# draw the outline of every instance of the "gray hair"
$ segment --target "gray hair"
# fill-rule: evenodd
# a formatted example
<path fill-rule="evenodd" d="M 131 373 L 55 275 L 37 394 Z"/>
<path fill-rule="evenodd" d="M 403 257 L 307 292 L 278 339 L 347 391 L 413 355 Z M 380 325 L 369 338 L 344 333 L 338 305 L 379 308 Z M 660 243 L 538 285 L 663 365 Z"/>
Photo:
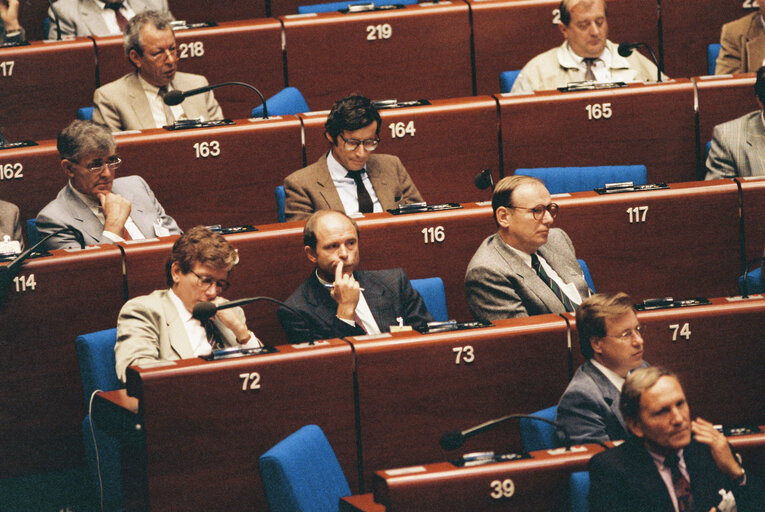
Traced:
<path fill-rule="evenodd" d="M 131 50 L 135 50 L 139 55 L 143 56 L 143 51 L 141 37 L 141 29 L 149 23 L 159 30 L 173 29 L 171 24 L 173 20 L 167 13 L 156 11 L 145 11 L 131 18 L 126 27 L 123 37 L 123 43 L 126 56 L 129 56 Z"/>
<path fill-rule="evenodd" d="M 57 139 L 57 147 L 61 159 L 73 160 L 80 163 L 80 158 L 85 155 L 103 155 L 113 152 L 116 147 L 115 141 L 112 135 L 106 128 L 91 121 L 76 120 L 72 122 L 60 132 Z"/>

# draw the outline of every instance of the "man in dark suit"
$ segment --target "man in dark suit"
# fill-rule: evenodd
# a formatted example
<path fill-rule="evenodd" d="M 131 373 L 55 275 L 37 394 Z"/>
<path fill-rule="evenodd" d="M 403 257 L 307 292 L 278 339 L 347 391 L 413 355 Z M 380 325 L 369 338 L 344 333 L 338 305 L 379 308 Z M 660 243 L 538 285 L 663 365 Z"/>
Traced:
<path fill-rule="evenodd" d="M 331 145 L 331 150 L 316 162 L 291 174 L 284 180 L 285 194 L 285 213 L 287 221 L 307 219 L 315 210 L 332 209 L 343 211 L 350 215 L 385 211 L 405 204 L 422 202 L 422 197 L 399 159 L 391 155 L 372 154 L 379 144 L 381 118 L 371 101 L 363 96 L 351 95 L 336 102 L 329 114 L 325 126 L 325 137 Z"/>
<path fill-rule="evenodd" d="M 591 512 L 649 511 L 653 512 L 714 511 L 731 511 L 734 499 L 738 512 L 761 511 L 764 503 L 761 490 L 736 459 L 724 435 L 716 430 L 712 424 L 700 418 L 691 421 L 688 403 L 677 377 L 667 370 L 655 366 L 636 370 L 626 379 L 621 395 L 621 410 L 632 436 L 620 446 L 595 455 L 589 463 L 591 482 L 589 498 Z"/>
<path fill-rule="evenodd" d="M 644 341 L 642 336 L 643 330 L 634 310 L 632 297 L 624 293 L 595 294 L 584 300 L 576 311 L 576 325 L 581 351 L 587 361 L 579 367 L 560 400 L 557 411 L 556 421 L 569 435 L 572 442 L 579 444 L 602 442 L 626 438 L 626 427 L 619 408 L 619 396 L 624 382 L 629 372 L 636 368 L 648 365 L 643 359 Z"/>
<path fill-rule="evenodd" d="M 354 221 L 344 213 L 334 210 L 321 210 L 310 217 L 305 226 L 303 234 L 305 255 L 316 267 L 307 280 L 287 299 L 286 304 L 295 311 L 282 307 L 277 312 L 290 344 L 337 337 L 377 334 L 390 331 L 392 326 L 402 325 L 416 327 L 424 326 L 433 320 L 418 292 L 413 289 L 404 271 L 400 268 L 376 271 L 359 271 L 359 237 L 358 228 Z"/>
<path fill-rule="evenodd" d="M 495 188 L 492 203 L 498 231 L 484 240 L 468 264 L 465 280 L 468 305 L 476 319 L 483 321 L 507 318 L 573 311 L 590 293 L 570 239 L 563 230 L 551 228 L 559 208 L 541 181 L 528 176 L 514 175 L 502 179 Z"/>

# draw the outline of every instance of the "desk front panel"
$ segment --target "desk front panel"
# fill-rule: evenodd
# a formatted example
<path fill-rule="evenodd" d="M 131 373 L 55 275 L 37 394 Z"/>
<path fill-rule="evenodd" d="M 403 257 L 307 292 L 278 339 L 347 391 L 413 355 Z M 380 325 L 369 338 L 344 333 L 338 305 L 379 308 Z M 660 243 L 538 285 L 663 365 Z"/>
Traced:
<path fill-rule="evenodd" d="M 762 214 L 765 210 L 765 178 L 761 177 L 751 177 L 749 178 L 737 178 L 736 181 L 740 182 L 743 199 L 743 211 L 745 228 L 744 233 L 746 245 L 746 256 L 745 260 L 747 263 L 758 257 L 762 257 L 765 246 L 765 226 L 762 222 Z M 751 270 L 754 270 L 758 265 L 753 265 Z M 738 273 L 743 275 L 743 269 Z"/>
<path fill-rule="evenodd" d="M 523 95 L 499 95 L 505 175 L 512 175 L 517 168 L 638 164 L 646 165 L 648 172 L 648 182 L 681 182 L 696 179 L 696 159 L 694 117 L 694 86 L 686 79 L 678 82 L 653 85 L 634 84 L 624 88 L 596 91 L 562 93 L 557 91 Z"/>
<path fill-rule="evenodd" d="M 483 96 L 431 101 L 431 105 L 380 110 L 382 121 L 380 129 L 380 144 L 376 152 L 395 155 L 400 158 L 425 201 L 431 204 L 477 201 L 491 198 L 490 190 L 478 190 L 473 183 L 474 176 L 484 168 L 492 168 L 496 179 L 500 166 L 499 153 L 497 104 L 492 97 Z M 327 116 L 326 112 L 303 115 L 307 162 L 313 163 L 328 151 L 330 146 L 324 136 L 324 126 Z"/>
<path fill-rule="evenodd" d="M 353 364 L 350 346 L 341 340 L 330 340 L 315 345 L 280 346 L 277 353 L 209 363 L 195 358 L 152 369 L 130 367 L 128 379 L 128 394 L 138 397 L 144 422 L 147 464 L 149 507 L 154 510 L 265 510 L 267 506 L 258 469 L 258 458 L 273 445 L 308 423 L 319 425 L 328 437 L 352 489 L 357 491 L 353 383 Z"/>
<path fill-rule="evenodd" d="M 11 442 L 2 443 L 0 450 L 0 478 L 72 467 L 81 464 L 83 459 L 80 425 L 86 413 L 74 340 L 78 335 L 114 327 L 123 299 L 121 255 L 117 247 L 100 246 L 81 251 L 55 251 L 55 255 L 27 261 L 16 278 L 12 280 L 0 307 L 0 387 L 4 390 L 0 397 L 0 435 Z"/>
<path fill-rule="evenodd" d="M 436 334 L 396 334 L 386 338 L 365 341 L 359 338 L 351 338 L 356 356 L 362 454 L 365 482 L 371 483 L 372 472 L 379 469 L 458 458 L 462 453 L 490 450 L 498 452 L 521 451 L 517 422 L 508 422 L 496 429 L 473 437 L 463 447 L 453 451 L 444 451 L 438 442 L 447 431 L 465 429 L 493 418 L 515 413 L 528 414 L 557 402 L 568 382 L 566 322 L 558 315 L 545 315 L 532 318 L 498 321 L 495 327 Z"/>
<path fill-rule="evenodd" d="M 445 98 L 466 96 L 473 94 L 470 49 L 470 27 L 468 7 L 465 3 L 443 2 L 445 3 L 413 5 L 394 10 L 352 14 L 330 13 L 279 17 L 283 21 L 285 32 L 289 85 L 299 88 L 312 110 L 329 109 L 335 101 L 353 92 L 375 99 L 414 100 L 424 98 Z"/>
<path fill-rule="evenodd" d="M 225 2 L 216 2 L 213 7 L 208 0 L 186 0 L 182 3 L 176 2 L 172 4 L 171 11 L 176 19 L 192 22 L 214 21 L 219 22 L 233 20 L 240 20 L 252 18 L 262 18 L 268 16 L 267 7 L 268 2 L 264 0 L 229 0 Z"/>

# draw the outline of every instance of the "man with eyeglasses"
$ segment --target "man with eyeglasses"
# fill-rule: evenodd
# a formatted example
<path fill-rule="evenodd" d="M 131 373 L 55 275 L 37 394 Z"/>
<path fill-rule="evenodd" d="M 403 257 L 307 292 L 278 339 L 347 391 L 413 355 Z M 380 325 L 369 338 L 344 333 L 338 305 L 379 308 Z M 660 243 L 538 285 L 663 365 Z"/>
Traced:
<path fill-rule="evenodd" d="M 184 91 L 209 85 L 207 79 L 200 75 L 177 72 L 179 58 L 175 36 L 171 25 L 172 19 L 169 15 L 153 11 L 147 11 L 132 18 L 127 24 L 123 39 L 125 52 L 135 71 L 97 89 L 94 94 L 93 121 L 107 127 L 112 131 L 137 130 L 164 127 L 182 119 L 223 120 L 223 113 L 212 91 L 188 97 L 181 104 L 170 107 L 164 103 L 164 96 L 171 90 Z"/>
<path fill-rule="evenodd" d="M 484 240 L 473 256 L 466 271 L 465 284 L 468 304 L 475 318 L 482 321 L 572 311 L 591 293 L 576 257 L 573 245 L 564 231 L 552 227 L 558 208 L 543 183 L 532 177 L 516 175 L 503 178 L 496 186 L 491 200 L 498 231 Z"/>
<path fill-rule="evenodd" d="M 352 94 L 336 102 L 329 113 L 324 134 L 331 146 L 330 151 L 313 164 L 289 175 L 284 181 L 286 198 L 285 213 L 287 221 L 307 219 L 314 211 L 325 209 L 333 209 L 343 211 L 352 216 L 367 213 L 380 212 L 406 204 L 424 201 L 400 160 L 396 156 L 371 153 L 378 147 L 381 118 L 373 104 L 368 98 Z"/>
<path fill-rule="evenodd" d="M 116 372 L 121 381 L 125 382 L 127 366 L 151 364 L 161 360 L 177 360 L 209 355 L 212 350 L 228 347 L 254 348 L 262 345 L 256 336 L 248 329 L 243 311 L 239 307 L 219 310 L 212 319 L 203 322 L 191 316 L 194 306 L 202 302 L 224 303 L 225 299 L 218 295 L 228 289 L 230 273 L 239 261 L 237 250 L 221 235 L 203 226 L 196 226 L 175 241 L 165 269 L 168 289 L 155 291 L 148 295 L 133 298 L 122 307 L 117 322 L 117 342 L 115 346 Z"/>
<path fill-rule="evenodd" d="M 48 16 L 51 20 L 49 29 L 48 38 L 54 40 L 58 38 L 58 31 L 60 26 L 62 36 L 82 37 L 87 36 L 105 36 L 121 34 L 126 23 L 136 14 L 149 10 L 168 12 L 168 0 L 56 0 L 53 6 L 48 9 Z"/>
<path fill-rule="evenodd" d="M 60 164 L 69 181 L 53 201 L 47 204 L 37 215 L 37 228 L 42 236 L 66 227 L 73 227 L 81 232 L 87 244 L 111 243 L 178 234 L 182 233 L 174 219 L 167 214 L 144 179 L 136 175 L 114 179 L 122 160 L 116 153 L 116 144 L 110 132 L 103 127 L 91 122 L 78 120 L 71 123 L 58 135 L 57 146 L 61 160 Z M 72 233 L 61 233 L 49 239 L 46 243 L 47 250 L 80 247 Z"/>
<path fill-rule="evenodd" d="M 603 442 L 626 438 L 626 426 L 620 410 L 619 396 L 626 377 L 633 369 L 649 366 L 643 359 L 644 349 L 643 328 L 636 315 L 632 298 L 625 293 L 600 294 L 585 299 L 576 311 L 576 324 L 581 352 L 587 360 L 578 368 L 558 404 L 556 422 L 569 434 L 571 441 L 578 444 Z"/>

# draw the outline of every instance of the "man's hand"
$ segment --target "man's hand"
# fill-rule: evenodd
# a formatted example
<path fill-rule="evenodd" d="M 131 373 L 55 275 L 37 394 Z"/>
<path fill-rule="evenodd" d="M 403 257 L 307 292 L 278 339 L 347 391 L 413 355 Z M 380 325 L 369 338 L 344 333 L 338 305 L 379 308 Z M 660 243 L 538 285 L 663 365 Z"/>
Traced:
<path fill-rule="evenodd" d="M 335 276 L 334 287 L 331 291 L 332 298 L 338 303 L 337 314 L 338 318 L 354 321 L 354 313 L 359 300 L 360 292 L 360 287 L 358 283 L 354 278 L 352 274 L 343 274 L 343 262 L 340 261 L 335 270 Z"/>
<path fill-rule="evenodd" d="M 105 218 L 104 231 L 108 231 L 117 235 L 122 236 L 125 223 L 129 216 L 131 211 L 131 205 L 130 201 L 119 195 L 111 192 L 107 194 L 98 194 L 98 198 L 101 204 Z"/>
<path fill-rule="evenodd" d="M 228 308 L 217 311 L 215 317 L 234 333 L 238 342 L 243 340 L 246 344 L 250 336 L 248 327 L 234 311 L 234 308 Z M 227 300 L 219 296 L 211 301 L 217 306 L 228 301 Z"/>
<path fill-rule="evenodd" d="M 696 418 L 691 424 L 691 428 L 696 440 L 697 441 L 710 447 L 711 454 L 719 470 L 733 480 L 740 477 L 744 473 L 743 469 L 735 458 L 731 450 L 726 438 L 722 433 L 715 429 L 712 423 L 700 418 Z"/>
<path fill-rule="evenodd" d="M 21 31 L 21 27 L 18 20 L 19 6 L 19 0 L 0 0 L 0 16 L 5 26 L 6 33 Z"/>

